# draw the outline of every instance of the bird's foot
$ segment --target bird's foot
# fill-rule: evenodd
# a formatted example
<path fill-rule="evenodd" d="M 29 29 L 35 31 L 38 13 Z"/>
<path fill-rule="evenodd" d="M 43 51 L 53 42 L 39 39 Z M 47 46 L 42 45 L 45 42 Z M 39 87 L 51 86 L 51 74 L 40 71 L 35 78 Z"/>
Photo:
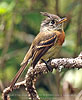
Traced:
<path fill-rule="evenodd" d="M 51 61 L 51 59 L 50 59 L 47 61 L 43 60 L 45 59 L 40 59 L 46 64 L 47 69 L 52 72 L 53 70 L 53 68 L 47 63 Z"/>

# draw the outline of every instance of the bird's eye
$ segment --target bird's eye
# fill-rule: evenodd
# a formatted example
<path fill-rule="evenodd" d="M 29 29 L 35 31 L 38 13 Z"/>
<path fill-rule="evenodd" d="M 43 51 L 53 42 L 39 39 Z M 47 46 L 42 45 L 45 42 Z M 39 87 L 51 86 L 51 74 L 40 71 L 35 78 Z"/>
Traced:
<path fill-rule="evenodd" d="M 51 20 L 51 24 L 54 24 L 56 22 L 53 20 Z"/>

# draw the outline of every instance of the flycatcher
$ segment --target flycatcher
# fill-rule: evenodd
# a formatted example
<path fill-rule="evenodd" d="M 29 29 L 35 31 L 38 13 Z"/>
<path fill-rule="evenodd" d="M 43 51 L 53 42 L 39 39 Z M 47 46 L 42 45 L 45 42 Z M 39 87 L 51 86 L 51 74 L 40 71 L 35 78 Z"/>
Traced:
<path fill-rule="evenodd" d="M 39 33 L 35 38 L 30 47 L 30 48 L 26 54 L 24 58 L 24 59 L 21 64 L 21 68 L 20 68 L 12 82 L 11 81 L 10 87 L 13 87 L 16 82 L 26 67 L 29 62 L 31 62 L 31 64 L 33 67 L 33 69 L 39 60 L 40 62 L 42 58 L 43 61 L 53 58 L 55 58 L 61 47 L 63 43 L 65 38 L 65 34 L 63 28 L 63 22 L 64 22 L 68 19 L 66 18 L 60 18 L 59 16 L 45 12 L 41 12 L 42 15 L 47 17 L 43 22 L 42 20 L 40 31 Z"/>

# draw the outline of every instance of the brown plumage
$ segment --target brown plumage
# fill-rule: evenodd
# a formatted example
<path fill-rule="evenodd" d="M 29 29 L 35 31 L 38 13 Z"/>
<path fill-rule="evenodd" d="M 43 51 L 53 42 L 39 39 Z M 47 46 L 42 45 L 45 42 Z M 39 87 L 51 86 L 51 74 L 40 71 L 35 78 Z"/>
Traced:
<path fill-rule="evenodd" d="M 59 49 L 63 43 L 65 38 L 65 35 L 63 29 L 62 23 L 67 20 L 66 19 L 65 17 L 65 19 L 61 19 L 59 16 L 52 14 L 50 14 L 46 12 L 41 12 L 42 16 L 43 15 L 48 17 L 42 22 L 40 30 L 40 33 L 37 35 L 32 43 L 31 47 L 30 48 L 26 54 L 23 61 L 22 60 L 21 67 L 17 73 L 15 77 L 11 83 L 10 87 L 14 87 L 13 86 L 16 82 L 20 76 L 22 72 L 23 72 L 27 65 L 30 59 L 31 64 L 33 67 L 33 69 L 39 60 L 40 62 L 40 59 L 48 60 L 50 58 L 55 57 L 59 50 Z"/>

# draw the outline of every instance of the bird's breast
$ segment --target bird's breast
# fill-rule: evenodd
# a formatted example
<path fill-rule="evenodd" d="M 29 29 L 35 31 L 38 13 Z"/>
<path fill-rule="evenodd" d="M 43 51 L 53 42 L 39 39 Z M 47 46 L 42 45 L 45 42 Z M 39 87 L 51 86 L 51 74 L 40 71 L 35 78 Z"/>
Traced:
<path fill-rule="evenodd" d="M 65 37 L 65 35 L 64 31 L 59 32 L 62 34 L 58 34 L 58 42 L 57 40 L 58 45 L 62 45 L 64 41 Z"/>

